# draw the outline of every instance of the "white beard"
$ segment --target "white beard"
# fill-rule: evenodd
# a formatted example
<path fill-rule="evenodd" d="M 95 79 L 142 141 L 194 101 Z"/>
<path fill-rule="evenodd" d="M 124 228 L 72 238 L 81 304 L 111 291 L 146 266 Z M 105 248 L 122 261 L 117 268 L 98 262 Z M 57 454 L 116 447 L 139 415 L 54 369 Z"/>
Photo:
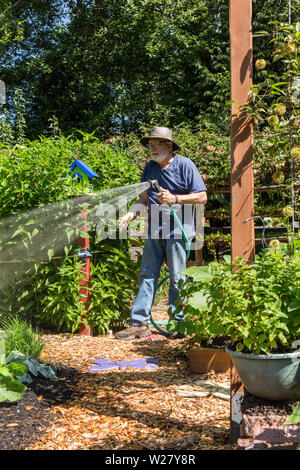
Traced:
<path fill-rule="evenodd" d="M 167 158 L 169 154 L 169 150 L 167 149 L 159 152 L 155 155 L 151 155 L 152 159 L 156 162 L 158 163 L 162 162 L 165 158 Z"/>
<path fill-rule="evenodd" d="M 162 154 L 158 155 L 152 156 L 152 160 L 153 160 L 158 163 L 162 162 L 164 160 L 165 156 L 166 155 L 160 155 Z"/>

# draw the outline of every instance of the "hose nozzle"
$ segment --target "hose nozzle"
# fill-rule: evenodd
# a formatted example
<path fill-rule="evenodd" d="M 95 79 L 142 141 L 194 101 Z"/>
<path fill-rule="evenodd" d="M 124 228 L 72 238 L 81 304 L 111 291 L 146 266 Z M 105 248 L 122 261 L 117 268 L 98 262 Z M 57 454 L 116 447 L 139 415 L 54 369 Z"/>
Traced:
<path fill-rule="evenodd" d="M 150 187 L 154 188 L 159 192 L 163 191 L 162 190 L 160 186 L 159 185 L 157 180 L 147 180 L 148 183 L 150 183 Z"/>

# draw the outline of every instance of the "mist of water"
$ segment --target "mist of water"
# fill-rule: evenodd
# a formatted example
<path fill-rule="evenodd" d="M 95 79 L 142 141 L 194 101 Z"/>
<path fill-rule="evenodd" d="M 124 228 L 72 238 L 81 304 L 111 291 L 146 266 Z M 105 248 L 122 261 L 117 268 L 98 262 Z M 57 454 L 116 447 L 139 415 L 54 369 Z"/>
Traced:
<path fill-rule="evenodd" d="M 6 289 L 14 282 L 31 271 L 42 261 L 48 261 L 53 257 L 68 253 L 66 248 L 76 244 L 76 239 L 83 234 L 84 227 L 88 227 L 89 231 L 94 230 L 105 219 L 110 218 L 112 223 L 116 224 L 116 217 L 125 213 L 133 201 L 143 192 L 149 188 L 149 183 L 145 182 L 132 185 L 115 188 L 71 198 L 52 204 L 40 207 L 12 216 L 0 219 L 0 290 Z"/>

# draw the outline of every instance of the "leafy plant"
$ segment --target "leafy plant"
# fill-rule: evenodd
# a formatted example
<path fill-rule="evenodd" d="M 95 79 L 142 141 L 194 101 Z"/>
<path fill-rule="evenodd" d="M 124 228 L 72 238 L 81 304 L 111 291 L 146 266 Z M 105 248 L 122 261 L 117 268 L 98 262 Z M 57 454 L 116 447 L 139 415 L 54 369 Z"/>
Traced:
<path fill-rule="evenodd" d="M 14 367 L 20 366 L 24 373 L 18 376 L 18 380 L 22 383 L 27 383 L 29 384 L 33 382 L 32 376 L 36 377 L 41 376 L 47 379 L 57 379 L 56 375 L 52 368 L 47 364 L 41 363 L 32 357 L 28 356 L 17 351 L 10 354 L 6 360 L 6 364 L 8 367 L 13 363 Z"/>
<path fill-rule="evenodd" d="M 284 424 L 299 424 L 300 422 L 300 403 L 298 403 L 296 407 L 294 409 L 291 415 L 287 419 Z"/>
<path fill-rule="evenodd" d="M 231 234 L 222 234 L 221 232 L 217 231 L 217 232 L 205 235 L 205 241 L 208 252 L 212 255 L 216 262 L 219 256 L 219 252 L 218 248 L 219 246 L 219 242 L 221 241 L 223 245 L 223 250 L 221 254 L 225 253 L 223 252 L 226 251 L 230 251 L 231 243 Z"/>
<path fill-rule="evenodd" d="M 137 263 L 130 258 L 130 239 L 122 240 L 121 248 L 118 241 L 110 240 L 98 245 L 99 254 L 94 257 L 94 261 L 91 268 L 91 287 L 92 295 L 90 307 L 91 312 L 89 318 L 95 332 L 102 334 L 109 330 L 110 327 L 119 324 L 129 319 L 130 305 L 138 288 L 138 274 L 140 263 L 140 256 Z"/>
<path fill-rule="evenodd" d="M 300 424 L 300 403 L 298 403 L 294 409 L 292 413 L 287 419 L 284 423 L 285 424 Z M 298 450 L 300 450 L 300 444 L 299 442 L 296 448 Z"/>
<path fill-rule="evenodd" d="M 32 356 L 32 352 L 37 358 L 44 346 L 41 339 L 37 333 L 32 331 L 30 325 L 17 319 L 6 321 L 6 330 L 0 332 L 0 402 L 7 401 L 13 402 L 21 399 L 27 388 L 25 383 L 29 384 L 32 383 L 32 376 L 36 377 L 40 375 L 45 378 L 50 379 L 58 379 L 52 368 L 47 364 L 41 363 Z M 23 350 L 30 351 L 31 355 L 26 354 L 16 350 L 11 349 L 15 347 L 19 347 Z M 12 329 L 15 329 L 15 335 L 12 334 Z"/>
<path fill-rule="evenodd" d="M 20 382 L 17 378 L 22 376 L 26 371 L 26 367 L 12 362 L 11 364 L 7 365 L 0 363 L 0 403 L 7 400 L 8 401 L 13 402 L 21 399 L 27 388 L 25 385 Z"/>
<path fill-rule="evenodd" d="M 5 333 L 1 331 L 0 334 L 0 403 L 7 400 L 12 402 L 20 399 L 23 395 L 27 388 L 26 386 L 17 379 L 26 373 L 26 367 L 23 365 L 17 364 L 13 362 L 10 364 L 6 364 L 6 356 L 5 337 Z"/>
<path fill-rule="evenodd" d="M 38 330 L 34 330 L 29 322 L 21 320 L 17 317 L 12 317 L 12 316 L 5 319 L 2 319 L 1 324 L 5 331 L 5 335 L 4 339 L 7 353 L 9 354 L 13 351 L 19 351 L 19 352 L 37 359 L 41 354 L 43 350 L 44 346 L 44 342 L 41 334 Z"/>
<path fill-rule="evenodd" d="M 257 354 L 265 354 L 290 351 L 293 343 L 300 335 L 300 293 L 299 288 L 300 266 L 300 254 L 296 252 L 294 258 L 284 253 L 265 250 L 260 256 L 256 256 L 254 265 L 249 265 L 241 258 L 237 258 L 234 264 L 228 259 L 221 263 L 213 262 L 207 267 L 191 267 L 183 272 L 194 281 L 181 284 L 180 297 L 187 299 L 185 306 L 185 321 L 179 324 L 172 320 L 169 328 L 190 335 L 194 334 L 200 338 L 206 338 L 221 335 L 231 338 L 231 346 L 238 351 L 249 352 Z M 175 313 L 183 309 L 179 300 Z"/>
<path fill-rule="evenodd" d="M 24 355 L 19 352 L 12 352 L 6 360 L 4 356 L 0 356 L 0 402 L 7 401 L 13 402 L 21 399 L 27 388 L 25 383 L 29 384 L 33 381 L 32 376 L 36 377 L 40 375 L 45 378 L 50 379 L 58 379 L 52 368 L 47 364 L 42 364 L 32 357 Z"/>

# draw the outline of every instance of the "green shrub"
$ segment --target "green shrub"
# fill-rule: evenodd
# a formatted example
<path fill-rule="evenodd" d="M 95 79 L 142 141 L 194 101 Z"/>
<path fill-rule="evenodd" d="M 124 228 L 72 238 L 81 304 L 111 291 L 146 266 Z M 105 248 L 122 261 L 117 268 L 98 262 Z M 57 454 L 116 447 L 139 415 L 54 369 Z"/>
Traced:
<path fill-rule="evenodd" d="M 32 289 L 34 290 L 34 303 L 27 314 L 34 318 L 34 320 L 39 326 L 53 328 L 59 331 L 69 331 L 74 332 L 78 329 L 82 317 L 85 311 L 83 302 L 80 301 L 79 286 L 79 282 L 83 276 L 81 271 L 82 267 L 82 262 L 76 257 L 67 257 L 53 263 L 41 266 L 33 281 L 32 287 L 27 293 L 27 298 L 29 302 L 32 298 Z M 27 299 L 23 297 L 23 302 Z"/>
<path fill-rule="evenodd" d="M 130 257 L 130 240 L 123 240 L 120 248 L 120 242 L 116 240 L 110 240 L 97 245 L 101 252 L 94 257 L 91 269 L 91 287 L 92 295 L 90 319 L 94 331 L 99 334 L 103 334 L 112 326 L 119 325 L 123 322 L 129 320 L 130 307 L 138 288 L 138 274 L 140 263 L 140 259 L 135 263 Z"/>
<path fill-rule="evenodd" d="M 0 150 L 0 217 L 22 214 L 23 227 L 13 217 L 11 230 L 12 236 L 7 241 L 7 218 L 0 225 L 0 245 L 3 253 L 2 259 L 6 261 L 9 250 L 13 259 L 22 254 L 22 234 L 27 233 L 33 248 L 32 252 L 36 254 L 36 246 L 43 245 L 39 239 L 42 232 L 50 234 L 35 261 L 30 262 L 31 269 L 24 269 L 24 263 L 20 263 L 9 265 L 10 272 L 16 272 L 16 278 L 9 283 L 9 288 L 2 289 L 0 303 L 0 318 L 5 317 L 8 310 L 15 315 L 19 315 L 41 326 L 53 327 L 59 330 L 75 332 L 78 328 L 85 307 L 78 292 L 78 283 L 82 276 L 81 269 L 83 264 L 75 253 L 76 247 L 69 244 L 66 236 L 65 247 L 59 246 L 59 260 L 50 260 L 56 245 L 56 240 L 60 241 L 61 233 L 60 227 L 56 220 L 62 220 L 63 214 L 53 212 L 52 217 L 56 219 L 50 222 L 47 214 L 39 219 L 39 212 L 32 213 L 28 210 L 68 199 L 72 191 L 72 178 L 65 178 L 69 167 L 74 158 L 84 160 L 100 177 L 93 180 L 94 192 L 139 182 L 140 169 L 132 160 L 130 152 L 124 145 L 117 146 L 112 142 L 103 144 L 91 134 L 81 134 L 80 139 L 71 136 L 66 138 L 61 135 L 56 139 L 48 138 L 41 138 L 37 141 L 24 141 L 22 145 L 16 145 L 12 148 L 3 146 Z M 130 302 L 137 282 L 137 266 L 129 259 L 128 244 L 120 241 L 106 241 L 106 245 L 110 245 L 114 252 L 114 258 L 101 259 L 101 273 L 97 264 L 92 271 L 92 284 L 96 290 L 103 292 L 105 283 L 109 281 L 115 299 L 111 305 L 107 299 L 99 308 L 99 299 L 95 300 L 94 329 L 103 332 L 108 328 L 110 319 L 115 322 L 121 315 L 128 315 Z M 95 244 L 95 234 L 91 233 L 90 245 Z M 68 210 L 68 206 L 58 206 L 58 211 Z M 3 276 L 7 271 L 7 264 L 1 267 Z M 124 270 L 124 282 L 120 284 L 121 271 Z M 21 267 L 22 276 L 18 276 L 18 266 Z M 75 229 L 73 216 L 70 229 Z M 101 243 L 97 243 L 96 249 L 101 249 Z M 17 243 L 18 252 L 14 247 L 13 243 Z M 34 217 L 34 225 L 29 225 Z M 136 281 L 131 281 L 136 275 Z"/>
<path fill-rule="evenodd" d="M 177 326 L 173 319 L 170 325 L 170 329 L 176 329 L 189 335 L 195 334 L 201 339 L 207 339 L 216 336 L 222 336 L 231 338 L 231 344 L 237 351 L 250 352 L 258 354 L 268 354 L 272 352 L 289 352 L 292 348 L 293 342 L 299 338 L 300 332 L 300 292 L 299 288 L 300 268 L 300 253 L 296 252 L 294 258 L 284 253 L 265 250 L 260 256 L 256 256 L 254 265 L 248 265 L 239 257 L 233 265 L 229 260 L 220 263 L 214 262 L 207 266 L 187 268 L 184 273 L 194 281 L 181 284 L 180 297 L 186 299 L 185 320 Z M 182 306 L 178 302 L 176 312 L 182 310 Z"/>
<path fill-rule="evenodd" d="M 37 265 L 35 272 L 16 281 L 12 287 L 2 293 L 0 301 L 0 319 L 6 316 L 6 312 L 10 309 L 10 315 L 19 315 L 41 327 L 54 329 L 58 331 L 67 331 L 76 332 L 82 322 L 82 317 L 85 313 L 85 307 L 79 292 L 79 281 L 83 278 L 82 269 L 83 263 L 73 249 L 67 256 Z M 91 264 L 90 280 L 91 286 L 90 320 L 95 334 L 103 334 L 111 327 L 129 318 L 130 305 L 137 291 L 138 281 L 138 274 L 140 262 L 134 262 L 130 257 L 131 240 L 106 240 L 102 242 L 96 242 L 92 237 L 90 250 L 94 252 Z"/>
<path fill-rule="evenodd" d="M 74 158 L 82 160 L 98 174 L 99 178 L 93 179 L 94 191 L 98 191 L 118 186 L 132 184 L 139 181 L 140 170 L 134 163 L 128 150 L 108 144 L 104 144 L 92 135 L 84 133 L 81 140 L 71 136 L 67 137 L 61 136 L 57 139 L 41 138 L 36 141 L 25 141 L 23 145 L 18 144 L 13 147 L 0 147 L 0 217 L 11 215 L 36 207 L 53 203 L 68 198 L 72 187 L 72 183 L 69 178 L 64 178 Z"/>
<path fill-rule="evenodd" d="M 44 346 L 44 342 L 41 334 L 38 330 L 34 330 L 29 322 L 22 320 L 17 317 L 11 316 L 5 319 L 2 319 L 1 324 L 5 331 L 5 339 L 6 355 L 9 356 L 13 351 L 17 351 L 25 355 L 30 356 L 34 358 L 39 358 L 43 350 Z"/>

